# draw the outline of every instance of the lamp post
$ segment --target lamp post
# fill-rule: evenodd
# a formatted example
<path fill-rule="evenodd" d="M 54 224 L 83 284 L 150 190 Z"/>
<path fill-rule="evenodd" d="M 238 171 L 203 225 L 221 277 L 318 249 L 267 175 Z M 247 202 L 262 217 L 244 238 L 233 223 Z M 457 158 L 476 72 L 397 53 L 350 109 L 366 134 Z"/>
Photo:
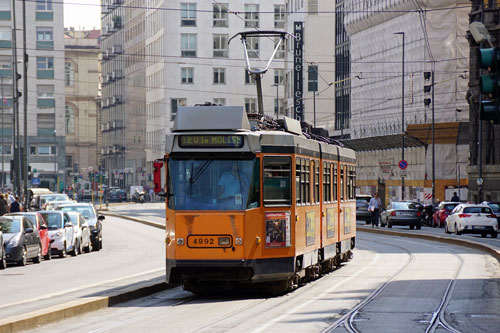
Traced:
<path fill-rule="evenodd" d="M 402 82 L 402 88 L 401 99 L 402 107 L 401 105 L 402 111 L 402 160 L 404 160 L 405 139 L 404 136 L 405 127 L 404 114 L 404 86 L 405 64 L 405 33 L 403 32 L 397 32 L 393 34 L 401 35 L 402 37 L 402 78 L 401 76 Z M 401 179 L 402 187 L 402 200 L 406 199 L 405 198 L 405 191 L 404 178 L 402 175 Z"/>

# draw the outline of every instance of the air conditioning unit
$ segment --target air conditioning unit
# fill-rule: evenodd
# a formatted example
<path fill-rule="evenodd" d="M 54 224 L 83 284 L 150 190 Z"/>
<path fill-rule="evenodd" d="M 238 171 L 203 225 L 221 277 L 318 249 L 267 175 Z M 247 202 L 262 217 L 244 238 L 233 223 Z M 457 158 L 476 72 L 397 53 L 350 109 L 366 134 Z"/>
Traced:
<path fill-rule="evenodd" d="M 122 46 L 120 45 L 114 45 L 112 48 L 112 53 L 115 54 L 121 54 L 122 52 Z"/>
<path fill-rule="evenodd" d="M 114 97 L 110 97 L 109 96 L 108 101 L 109 106 L 113 106 L 114 104 Z"/>

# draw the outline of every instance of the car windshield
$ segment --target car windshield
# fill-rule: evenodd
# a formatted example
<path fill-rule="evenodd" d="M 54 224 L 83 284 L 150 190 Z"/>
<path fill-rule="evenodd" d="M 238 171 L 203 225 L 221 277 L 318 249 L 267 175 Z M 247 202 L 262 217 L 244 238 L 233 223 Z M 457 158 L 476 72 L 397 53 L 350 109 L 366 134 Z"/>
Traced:
<path fill-rule="evenodd" d="M 0 226 L 2 227 L 2 231 L 5 233 L 19 233 L 21 228 L 19 219 L 7 219 L 3 218 L 5 219 L 0 219 Z"/>
<path fill-rule="evenodd" d="M 47 195 L 42 197 L 42 203 L 49 202 L 53 202 L 58 201 L 56 202 L 63 201 L 70 201 L 69 197 L 67 195 L 63 194 L 55 194 L 53 195 Z"/>
<path fill-rule="evenodd" d="M 492 212 L 491 208 L 487 207 L 465 207 L 463 211 L 463 213 L 473 213 L 488 214 L 492 214 Z"/>
<path fill-rule="evenodd" d="M 46 222 L 49 230 L 54 230 L 58 229 L 63 228 L 62 219 L 60 214 L 56 213 L 41 213 L 41 214 Z"/>
<path fill-rule="evenodd" d="M 190 159 L 171 159 L 169 161 L 168 185 L 169 192 L 169 208 L 174 208 L 178 210 L 242 210 L 258 206 L 259 198 L 258 194 L 259 182 L 259 164 L 257 159 L 242 160 Z"/>
<path fill-rule="evenodd" d="M 445 206 L 444 204 L 444 209 L 448 211 L 452 211 L 458 204 L 446 204 Z"/>
<path fill-rule="evenodd" d="M 416 208 L 415 204 L 411 203 L 403 202 L 396 202 L 394 203 L 392 208 L 397 210 L 401 210 L 416 209 Z"/>
<path fill-rule="evenodd" d="M 82 216 L 88 219 L 92 219 L 95 218 L 95 215 L 93 211 L 94 210 L 87 206 L 65 206 L 61 207 L 58 207 L 58 210 L 66 211 L 70 211 L 82 213 L 80 214 L 84 215 Z"/>

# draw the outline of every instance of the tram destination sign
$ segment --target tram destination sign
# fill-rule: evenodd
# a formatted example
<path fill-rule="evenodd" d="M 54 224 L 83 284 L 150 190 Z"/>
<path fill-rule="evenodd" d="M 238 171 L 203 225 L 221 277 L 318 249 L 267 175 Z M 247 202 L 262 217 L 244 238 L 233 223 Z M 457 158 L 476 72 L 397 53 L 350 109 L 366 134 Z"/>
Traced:
<path fill-rule="evenodd" d="M 184 148 L 241 148 L 244 144 L 244 140 L 243 136 L 239 135 L 180 135 L 178 141 L 179 147 Z"/>

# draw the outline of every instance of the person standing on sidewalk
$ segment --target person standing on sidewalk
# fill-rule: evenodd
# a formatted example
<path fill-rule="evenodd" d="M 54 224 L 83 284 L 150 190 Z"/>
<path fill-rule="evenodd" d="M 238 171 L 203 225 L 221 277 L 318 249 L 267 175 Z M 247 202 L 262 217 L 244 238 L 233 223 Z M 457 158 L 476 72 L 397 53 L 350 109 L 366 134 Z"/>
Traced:
<path fill-rule="evenodd" d="M 372 198 L 370 200 L 369 205 L 369 209 L 371 212 L 371 217 L 372 227 L 378 226 L 379 217 L 380 213 L 381 200 L 378 196 L 378 192 L 376 192 Z"/>

